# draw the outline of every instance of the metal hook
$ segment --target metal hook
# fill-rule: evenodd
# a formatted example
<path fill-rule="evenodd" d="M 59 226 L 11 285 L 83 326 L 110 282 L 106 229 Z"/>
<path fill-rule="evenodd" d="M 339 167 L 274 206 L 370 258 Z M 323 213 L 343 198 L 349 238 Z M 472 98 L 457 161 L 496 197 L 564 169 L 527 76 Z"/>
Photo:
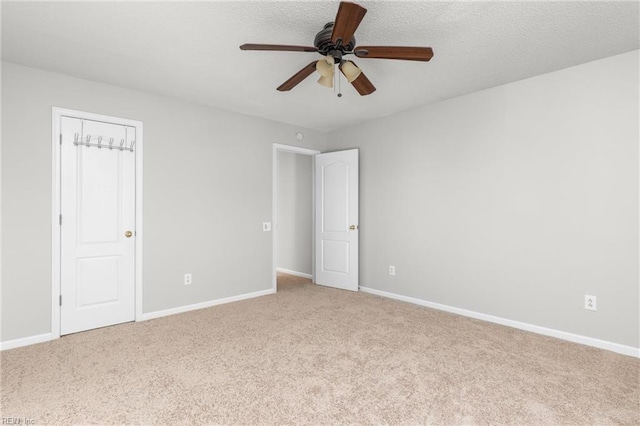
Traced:
<path fill-rule="evenodd" d="M 113 146 L 114 139 L 112 138 L 110 138 L 109 145 L 109 149 L 112 150 Z"/>
<path fill-rule="evenodd" d="M 133 152 L 134 150 L 135 141 L 134 139 L 131 143 L 130 147 L 130 151 Z"/>
<path fill-rule="evenodd" d="M 125 139 L 121 139 L 120 148 L 121 151 L 124 150 Z"/>
<path fill-rule="evenodd" d="M 102 148 L 101 144 L 102 140 L 102 136 L 99 136 L 98 139 L 98 148 L 100 149 Z"/>
<path fill-rule="evenodd" d="M 91 135 L 87 135 L 86 140 L 86 146 L 89 147 L 90 147 L 90 145 Z"/>
<path fill-rule="evenodd" d="M 79 144 L 79 138 L 80 140 L 79 136 L 80 137 L 79 133 L 75 133 L 74 136 L 74 144 L 77 145 Z"/>

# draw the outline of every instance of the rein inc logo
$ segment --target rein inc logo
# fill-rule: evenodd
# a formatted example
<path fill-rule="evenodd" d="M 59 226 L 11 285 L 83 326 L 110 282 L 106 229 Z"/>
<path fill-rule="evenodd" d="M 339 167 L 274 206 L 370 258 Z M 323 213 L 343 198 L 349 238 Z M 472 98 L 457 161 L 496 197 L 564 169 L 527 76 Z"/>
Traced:
<path fill-rule="evenodd" d="M 17 417 L 2 417 L 1 420 L 0 424 L 5 425 L 35 425 L 36 423 L 34 419 Z"/>

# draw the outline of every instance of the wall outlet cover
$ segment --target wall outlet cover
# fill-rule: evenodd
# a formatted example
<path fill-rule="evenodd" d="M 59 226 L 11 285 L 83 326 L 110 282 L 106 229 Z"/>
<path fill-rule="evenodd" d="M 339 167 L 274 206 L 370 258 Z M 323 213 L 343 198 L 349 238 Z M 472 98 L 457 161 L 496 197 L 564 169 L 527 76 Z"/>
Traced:
<path fill-rule="evenodd" d="M 596 296 L 589 295 L 585 295 L 585 299 L 584 306 L 585 309 L 590 310 L 597 311 L 597 300 Z"/>

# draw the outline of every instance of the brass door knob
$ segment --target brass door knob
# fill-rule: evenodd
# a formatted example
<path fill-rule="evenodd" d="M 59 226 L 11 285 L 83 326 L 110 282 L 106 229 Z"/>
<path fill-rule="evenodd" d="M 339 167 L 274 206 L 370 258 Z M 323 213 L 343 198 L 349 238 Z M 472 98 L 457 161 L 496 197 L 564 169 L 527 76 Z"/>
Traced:
<path fill-rule="evenodd" d="M 356 230 L 358 227 L 356 225 L 352 225 L 348 228 L 351 230 Z"/>
<path fill-rule="evenodd" d="M 126 231 L 124 235 L 125 235 L 125 237 L 129 238 L 133 235 L 132 231 Z"/>

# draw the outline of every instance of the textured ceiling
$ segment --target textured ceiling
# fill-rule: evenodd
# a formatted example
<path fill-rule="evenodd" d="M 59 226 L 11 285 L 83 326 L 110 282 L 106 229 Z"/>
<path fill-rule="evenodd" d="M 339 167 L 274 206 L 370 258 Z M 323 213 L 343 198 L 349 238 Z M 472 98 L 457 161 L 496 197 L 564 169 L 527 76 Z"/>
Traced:
<path fill-rule="evenodd" d="M 231 2 L 2 2 L 2 60 L 115 85 L 166 95 L 237 112 L 327 131 L 422 105 L 625 52 L 639 48 L 639 8 L 637 2 L 529 1 L 491 2 L 435 2 L 359 1 L 369 11 L 356 33 L 357 44 L 432 46 L 435 56 L 429 63 L 375 59 L 354 59 L 379 90 L 362 98 L 343 78 L 341 82 L 343 96 L 339 99 L 333 91 L 317 84 L 317 75 L 313 74 L 290 92 L 279 93 L 275 88 L 319 55 L 315 53 L 242 51 L 237 47 L 244 42 L 260 43 L 313 45 L 314 35 L 328 22 L 334 19 L 338 6 L 338 1 L 308 2 L 237 1 Z"/>

